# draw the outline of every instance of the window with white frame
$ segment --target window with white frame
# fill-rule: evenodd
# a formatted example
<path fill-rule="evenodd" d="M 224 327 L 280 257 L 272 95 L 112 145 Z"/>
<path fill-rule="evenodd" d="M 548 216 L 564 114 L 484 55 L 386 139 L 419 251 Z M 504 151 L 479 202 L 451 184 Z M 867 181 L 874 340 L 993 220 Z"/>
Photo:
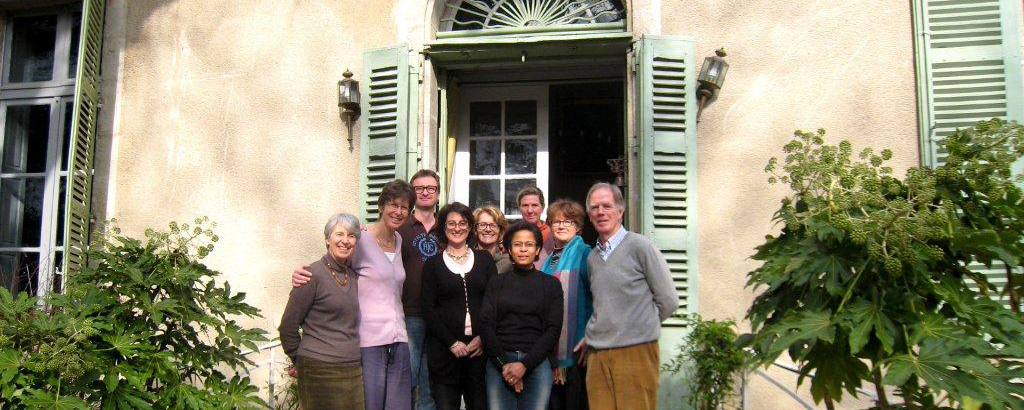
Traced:
<path fill-rule="evenodd" d="M 548 186 L 548 89 L 546 85 L 519 86 L 468 86 L 462 90 L 460 127 L 455 156 L 452 185 L 453 200 L 463 202 L 473 208 L 485 205 L 495 205 L 510 219 L 520 219 L 516 194 L 525 186 L 536 186 L 546 193 Z"/>
<path fill-rule="evenodd" d="M 38 295 L 61 288 L 61 266 L 63 247 L 64 199 L 66 187 L 74 91 L 81 21 L 80 3 L 63 7 L 11 12 L 4 15 L 3 61 L 0 85 L 0 236 L 0 284 L 15 293 L 22 292 Z"/>

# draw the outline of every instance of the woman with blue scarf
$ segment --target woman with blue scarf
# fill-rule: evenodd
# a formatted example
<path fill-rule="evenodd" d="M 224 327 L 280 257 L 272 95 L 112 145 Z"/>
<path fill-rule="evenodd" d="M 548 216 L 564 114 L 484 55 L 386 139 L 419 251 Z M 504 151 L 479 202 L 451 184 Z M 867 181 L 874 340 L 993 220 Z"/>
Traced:
<path fill-rule="evenodd" d="M 576 201 L 561 199 L 548 206 L 547 223 L 551 227 L 554 240 L 554 247 L 542 264 L 541 271 L 558 279 L 561 284 L 564 295 L 563 326 L 558 342 L 550 359 L 554 374 L 554 384 L 550 398 L 550 410 L 575 410 L 588 408 L 585 382 L 586 376 L 585 366 L 576 362 L 574 351 L 577 345 L 584 336 L 586 324 L 593 312 L 587 268 L 587 258 L 591 250 L 579 234 L 583 225 L 584 208 Z"/>

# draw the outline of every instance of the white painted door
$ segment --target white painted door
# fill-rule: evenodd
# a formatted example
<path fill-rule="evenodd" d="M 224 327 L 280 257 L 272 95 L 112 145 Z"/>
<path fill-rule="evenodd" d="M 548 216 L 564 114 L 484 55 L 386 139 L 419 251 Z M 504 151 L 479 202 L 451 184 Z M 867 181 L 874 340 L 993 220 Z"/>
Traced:
<path fill-rule="evenodd" d="M 535 185 L 546 193 L 548 189 L 548 85 L 510 85 L 506 86 L 465 86 L 460 93 L 458 133 L 453 173 L 451 201 L 463 202 L 473 208 L 489 204 L 497 206 L 510 218 L 519 219 L 515 194 L 524 186 Z"/>

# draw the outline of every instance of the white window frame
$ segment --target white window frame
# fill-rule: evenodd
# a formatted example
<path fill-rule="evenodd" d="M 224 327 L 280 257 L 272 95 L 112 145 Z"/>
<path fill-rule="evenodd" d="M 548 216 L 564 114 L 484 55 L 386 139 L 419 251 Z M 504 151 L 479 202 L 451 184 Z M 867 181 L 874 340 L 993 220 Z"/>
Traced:
<path fill-rule="evenodd" d="M 63 245 L 58 246 L 57 231 L 64 222 L 59 216 L 59 206 L 65 199 L 60 194 L 62 179 L 66 185 L 67 170 L 61 168 L 65 127 L 65 117 L 73 107 L 74 88 L 76 79 L 69 74 L 72 31 L 75 16 L 81 12 L 81 3 L 14 12 L 4 14 L 3 50 L 0 68 L 0 151 L 4 146 L 7 108 L 11 106 L 30 105 L 50 105 L 50 118 L 45 169 L 44 173 L 22 173 L 0 174 L 0 179 L 32 177 L 44 177 L 44 188 L 40 245 L 32 247 L 0 247 L 0 252 L 38 253 L 39 257 L 36 296 L 42 296 L 53 290 L 53 284 L 62 273 L 57 267 L 63 259 L 57 256 L 64 249 Z M 40 15 L 57 15 L 54 57 L 54 78 L 49 81 L 10 83 L 9 79 L 14 18 Z"/>
<path fill-rule="evenodd" d="M 536 85 L 520 85 L 488 85 L 468 85 L 460 90 L 460 115 L 453 170 L 452 187 L 453 196 L 450 200 L 468 204 L 469 194 L 469 181 L 499 179 L 499 209 L 505 211 L 505 180 L 535 178 L 537 187 L 547 194 L 549 178 L 549 117 L 548 84 Z M 504 101 L 533 100 L 537 101 L 537 136 L 519 135 L 506 137 L 504 128 L 505 118 Z M 502 101 L 502 136 L 470 137 L 470 104 L 474 102 Z M 510 175 L 505 173 L 505 145 L 503 141 L 517 139 L 533 139 L 537 139 L 537 151 L 535 174 L 516 174 Z M 470 140 L 502 140 L 499 170 L 497 175 L 469 175 Z M 510 220 L 520 219 L 521 215 L 517 211 L 506 215 Z"/>
<path fill-rule="evenodd" d="M 50 7 L 9 13 L 5 16 L 2 65 L 2 80 L 0 87 L 3 91 L 31 89 L 44 95 L 20 95 L 17 97 L 24 98 L 46 96 L 53 93 L 63 93 L 61 89 L 69 87 L 73 90 L 75 79 L 69 74 L 72 31 L 75 15 L 81 11 L 81 5 L 72 6 Z M 42 16 L 44 15 L 57 15 L 57 21 L 55 43 L 53 77 L 50 81 L 24 82 L 13 83 L 9 81 L 12 44 L 13 36 L 13 19 L 21 17 Z"/>

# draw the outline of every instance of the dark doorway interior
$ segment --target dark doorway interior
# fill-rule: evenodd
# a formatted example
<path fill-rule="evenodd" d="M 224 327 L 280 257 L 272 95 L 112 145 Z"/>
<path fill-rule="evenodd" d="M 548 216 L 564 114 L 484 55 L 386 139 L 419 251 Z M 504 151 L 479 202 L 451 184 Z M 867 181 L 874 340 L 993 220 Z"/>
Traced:
<path fill-rule="evenodd" d="M 611 171 L 607 160 L 624 157 L 624 118 L 623 85 L 621 81 L 551 85 L 549 96 L 550 111 L 549 203 L 560 198 L 569 198 L 584 203 L 587 191 L 592 184 L 599 181 L 614 182 L 617 175 Z M 583 231 L 584 240 L 592 246 L 596 241 L 597 234 L 590 222 L 585 218 L 585 225 Z"/>

